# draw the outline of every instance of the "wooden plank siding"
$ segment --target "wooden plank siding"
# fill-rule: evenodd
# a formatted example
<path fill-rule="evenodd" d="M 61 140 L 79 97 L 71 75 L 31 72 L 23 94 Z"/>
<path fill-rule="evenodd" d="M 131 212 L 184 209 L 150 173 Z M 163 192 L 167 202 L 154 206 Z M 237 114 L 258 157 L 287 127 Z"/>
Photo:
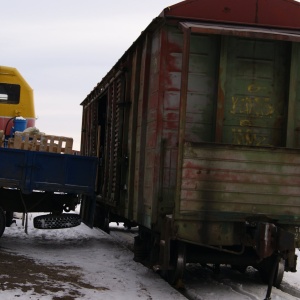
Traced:
<path fill-rule="evenodd" d="M 184 147 L 183 169 L 181 187 L 180 213 L 181 217 L 194 215 L 199 221 L 210 215 L 212 219 L 220 221 L 244 221 L 255 214 L 259 216 L 265 216 L 276 221 L 287 223 L 300 223 L 300 151 L 293 149 L 276 149 L 253 147 L 253 148 L 238 146 L 216 144 L 186 143 Z"/>

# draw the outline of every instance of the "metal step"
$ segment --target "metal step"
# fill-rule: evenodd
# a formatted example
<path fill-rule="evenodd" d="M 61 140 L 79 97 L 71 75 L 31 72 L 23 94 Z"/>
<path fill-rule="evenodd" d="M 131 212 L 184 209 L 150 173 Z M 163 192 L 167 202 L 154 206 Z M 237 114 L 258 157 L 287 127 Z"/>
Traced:
<path fill-rule="evenodd" d="M 41 215 L 34 218 L 33 223 L 35 228 L 42 229 L 58 229 L 69 228 L 77 226 L 81 224 L 81 220 L 80 215 L 76 214 L 61 214 L 59 215 L 49 214 L 47 215 Z"/>

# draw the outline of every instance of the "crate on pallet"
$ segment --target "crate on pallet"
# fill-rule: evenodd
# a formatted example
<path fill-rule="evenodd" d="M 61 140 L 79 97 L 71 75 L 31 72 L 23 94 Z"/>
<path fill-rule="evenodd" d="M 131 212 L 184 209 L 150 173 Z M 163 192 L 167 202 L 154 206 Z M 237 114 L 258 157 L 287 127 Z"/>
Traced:
<path fill-rule="evenodd" d="M 42 151 L 55 153 L 59 153 L 72 154 L 73 138 L 60 136 L 41 134 L 33 134 L 29 132 L 15 132 L 14 138 L 10 138 L 8 142 L 8 147 L 11 148 L 27 150 L 32 151 Z"/>

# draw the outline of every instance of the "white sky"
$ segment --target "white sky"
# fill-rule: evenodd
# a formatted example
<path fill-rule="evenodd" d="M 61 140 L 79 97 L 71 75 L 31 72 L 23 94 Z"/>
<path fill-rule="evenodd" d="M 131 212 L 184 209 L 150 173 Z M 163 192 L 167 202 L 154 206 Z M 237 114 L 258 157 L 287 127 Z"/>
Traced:
<path fill-rule="evenodd" d="M 0 65 L 14 67 L 18 69 L 29 84 L 34 90 L 37 120 L 36 125 L 40 130 L 49 134 L 66 136 L 74 138 L 74 149 L 79 150 L 81 130 L 81 120 L 82 108 L 80 104 L 95 86 L 99 82 L 146 27 L 165 7 L 180 2 L 180 0 L 75 0 L 26 0 L 10 0 L 1 2 L 1 25 L 0 29 L 1 45 L 0 51 L 1 55 Z"/>
<path fill-rule="evenodd" d="M 180 0 L 88 0 L 84 1 L 80 0 L 29 0 L 25 1 L 17 0 L 10 0 L 1 2 L 1 27 L 0 31 L 1 41 L 1 58 L 0 65 L 16 67 L 25 79 L 34 90 L 36 112 L 37 118 L 36 125 L 41 131 L 51 134 L 72 137 L 74 138 L 74 149 L 79 150 L 82 108 L 80 104 L 89 93 L 111 68 L 152 20 L 167 6 L 180 2 Z"/>

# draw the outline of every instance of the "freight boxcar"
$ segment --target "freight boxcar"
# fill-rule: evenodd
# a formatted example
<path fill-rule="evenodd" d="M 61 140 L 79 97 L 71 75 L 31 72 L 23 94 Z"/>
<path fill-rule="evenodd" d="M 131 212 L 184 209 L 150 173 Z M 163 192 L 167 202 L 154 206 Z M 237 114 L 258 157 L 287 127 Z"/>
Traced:
<path fill-rule="evenodd" d="M 94 225 L 109 231 L 109 221 L 123 221 L 128 226 L 139 224 L 139 235 L 135 241 L 135 260 L 146 261 L 174 282 L 181 278 L 186 262 L 208 263 L 217 265 L 225 263 L 242 270 L 251 265 L 259 270 L 264 280 L 279 286 L 284 270 L 296 272 L 295 248 L 300 247 L 299 234 L 300 216 L 300 6 L 298 2 L 287 0 L 247 0 L 242 1 L 220 0 L 188 0 L 166 8 L 150 24 L 83 101 L 82 138 L 81 151 L 83 155 L 96 155 L 99 159 Z M 82 214 L 90 210 L 87 200 L 82 208 Z"/>

